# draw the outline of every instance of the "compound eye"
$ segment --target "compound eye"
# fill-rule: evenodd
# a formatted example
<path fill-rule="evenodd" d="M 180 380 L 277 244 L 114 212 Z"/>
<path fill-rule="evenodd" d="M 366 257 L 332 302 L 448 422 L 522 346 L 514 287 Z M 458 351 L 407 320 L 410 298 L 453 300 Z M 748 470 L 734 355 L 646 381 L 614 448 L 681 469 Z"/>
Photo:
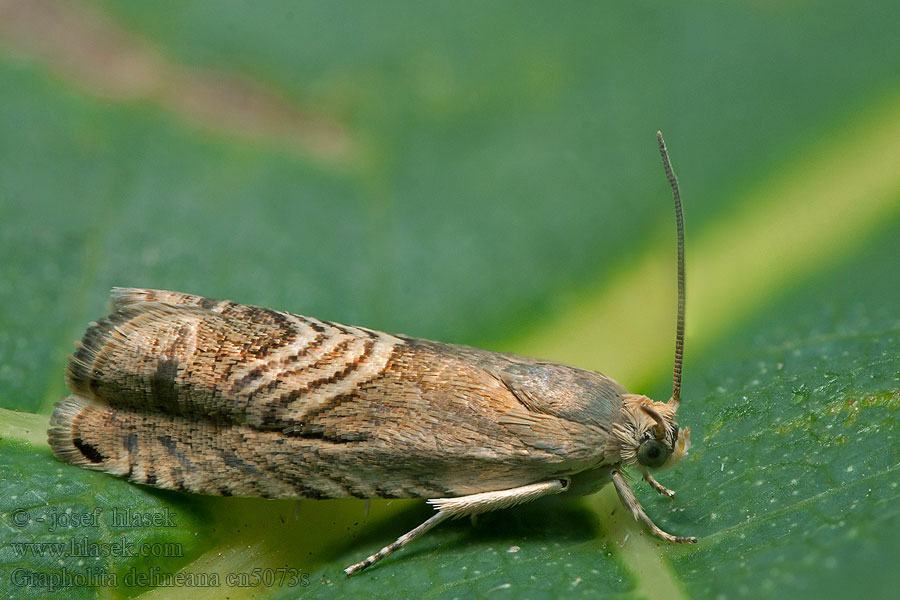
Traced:
<path fill-rule="evenodd" d="M 643 465 L 652 468 L 656 468 L 662 466 L 668 458 L 670 453 L 669 449 L 659 441 L 651 439 L 644 442 L 639 446 L 638 453 L 638 462 Z"/>

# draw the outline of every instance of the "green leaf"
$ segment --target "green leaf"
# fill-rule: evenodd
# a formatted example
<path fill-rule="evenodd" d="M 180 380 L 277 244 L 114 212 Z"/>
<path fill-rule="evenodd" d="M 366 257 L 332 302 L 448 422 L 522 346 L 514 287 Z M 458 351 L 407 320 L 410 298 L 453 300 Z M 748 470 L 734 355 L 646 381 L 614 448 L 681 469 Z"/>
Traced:
<path fill-rule="evenodd" d="M 179 566 L 200 556 L 203 547 L 215 540 L 204 523 L 203 506 L 190 499 L 159 490 L 146 490 L 118 481 L 103 482 L 99 487 L 91 473 L 56 462 L 46 444 L 23 443 L 4 434 L 0 449 L 4 460 L 0 472 L 5 491 L 0 501 L 0 516 L 5 527 L 0 565 L 4 578 L 4 587 L 19 598 L 45 598 L 50 593 L 63 593 L 68 597 L 95 598 L 98 589 L 108 586 L 139 592 L 154 587 L 141 579 L 149 564 L 164 571 L 177 570 Z M 34 418 L 32 424 L 46 430 L 46 419 Z M 3 411 L 3 426 L 16 418 Z"/>
<path fill-rule="evenodd" d="M 325 596 L 554 597 L 565 595 L 668 598 L 886 596 L 900 583 L 893 565 L 899 531 L 900 280 L 894 262 L 900 251 L 900 128 L 898 6 L 890 2 L 778 5 L 574 5 L 564 10 L 549 3 L 268 3 L 265 9 L 218 1 L 137 3 L 32 1 L 0 20 L 0 405 L 0 584 L 12 597 L 285 598 Z M 349 580 L 340 571 L 423 521 L 430 512 L 420 501 L 266 501 L 166 493 L 60 463 L 48 452 L 44 433 L 51 404 L 64 395 L 65 357 L 90 320 L 102 316 L 110 286 L 160 287 L 260 304 L 354 324 L 561 360 L 607 372 L 635 390 L 668 397 L 674 287 L 671 207 L 655 147 L 655 128 L 664 130 L 685 195 L 688 255 L 688 359 L 681 422 L 692 427 L 694 445 L 687 460 L 659 478 L 679 495 L 667 501 L 636 481 L 635 490 L 648 512 L 666 530 L 702 538 L 697 546 L 668 546 L 652 538 L 622 510 L 611 488 L 585 499 L 555 497 L 469 521 L 446 523 L 377 566 Z M 123 539 L 177 556 L 35 557 L 14 544 L 79 541 L 94 549 Z M 80 572 L 95 563 L 115 579 L 50 591 L 51 575 Z M 100 508 L 98 522 L 51 531 L 46 515 L 90 515 Z M 113 510 L 175 520 L 130 528 L 113 526 Z M 10 579 L 15 568 L 38 574 L 30 585 Z M 125 579 L 130 572 L 157 577 L 147 584 Z"/>
<path fill-rule="evenodd" d="M 737 337 L 719 344 L 714 362 L 700 373 L 702 383 L 697 395 L 703 434 L 703 449 L 682 473 L 688 486 L 699 481 L 693 506 L 707 506 L 708 515 L 696 515 L 705 541 L 694 555 L 679 556 L 672 562 L 690 592 L 700 597 L 758 589 L 763 595 L 848 597 L 856 594 L 882 598 L 899 580 L 884 560 L 900 551 L 895 532 L 900 524 L 900 435 L 900 317 L 892 301 L 900 288 L 896 277 L 888 277 L 900 246 L 895 221 L 886 236 L 874 240 L 871 249 L 824 275 L 806 289 L 770 306 Z"/>

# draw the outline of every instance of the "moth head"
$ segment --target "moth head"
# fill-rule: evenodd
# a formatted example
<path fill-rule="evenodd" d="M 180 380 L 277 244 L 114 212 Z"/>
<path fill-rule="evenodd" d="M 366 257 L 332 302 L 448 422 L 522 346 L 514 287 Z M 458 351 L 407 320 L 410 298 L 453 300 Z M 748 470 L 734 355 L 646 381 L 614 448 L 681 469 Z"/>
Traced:
<path fill-rule="evenodd" d="M 677 404 L 671 401 L 667 403 L 657 402 L 645 396 L 629 394 L 624 396 L 620 418 L 613 425 L 609 443 L 605 453 L 611 462 L 617 462 L 644 471 L 670 467 L 680 460 L 688 451 L 690 444 L 690 428 L 679 428 L 676 419 Z"/>

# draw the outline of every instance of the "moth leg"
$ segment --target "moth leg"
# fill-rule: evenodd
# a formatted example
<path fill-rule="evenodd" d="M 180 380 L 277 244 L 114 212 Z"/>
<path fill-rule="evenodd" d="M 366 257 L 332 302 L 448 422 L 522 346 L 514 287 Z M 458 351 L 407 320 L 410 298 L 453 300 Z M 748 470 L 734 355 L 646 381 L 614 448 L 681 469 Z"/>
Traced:
<path fill-rule="evenodd" d="M 399 537 L 396 541 L 384 547 L 376 553 L 359 562 L 344 569 L 344 571 L 348 577 L 369 567 L 384 558 L 390 555 L 405 545 L 428 531 L 451 515 L 438 512 L 416 528 Z"/>
<path fill-rule="evenodd" d="M 499 491 L 480 493 L 454 498 L 429 499 L 428 503 L 437 509 L 437 513 L 420 525 L 364 560 L 348 567 L 344 571 L 349 576 L 367 568 L 398 550 L 411 541 L 422 535 L 446 519 L 469 516 L 504 508 L 531 501 L 545 495 L 563 492 L 568 488 L 570 481 L 567 477 Z"/>
<path fill-rule="evenodd" d="M 671 498 L 675 496 L 675 491 L 671 490 L 667 488 L 656 480 L 649 472 L 644 472 L 643 479 L 655 490 L 659 493 L 668 497 Z"/>
<path fill-rule="evenodd" d="M 621 500 L 624 506 L 629 509 L 635 519 L 643 522 L 654 535 L 668 542 L 683 543 L 697 543 L 697 537 L 684 537 L 671 535 L 660 529 L 649 517 L 644 511 L 634 494 L 622 475 L 618 470 L 613 469 L 610 473 L 610 477 Z"/>

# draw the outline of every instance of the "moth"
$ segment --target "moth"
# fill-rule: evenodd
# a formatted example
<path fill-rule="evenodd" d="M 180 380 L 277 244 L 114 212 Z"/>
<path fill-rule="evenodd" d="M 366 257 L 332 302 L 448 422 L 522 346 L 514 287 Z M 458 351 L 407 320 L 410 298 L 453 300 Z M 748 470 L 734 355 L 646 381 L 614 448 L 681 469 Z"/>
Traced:
<path fill-rule="evenodd" d="M 436 510 L 434 516 L 374 554 L 344 570 L 349 576 L 383 559 L 445 520 L 513 506 L 553 493 L 589 494 L 612 482 L 624 506 L 656 536 L 670 542 L 697 542 L 695 537 L 678 537 L 662 531 L 646 514 L 625 479 L 624 468 L 636 469 L 658 493 L 673 496 L 651 473 L 676 463 L 689 451 L 689 429 L 677 426 L 684 341 L 684 237 L 680 192 L 660 133 L 656 136 L 675 202 L 677 230 L 678 313 L 672 398 L 664 403 L 633 393 L 605 375 L 549 361 L 386 333 L 263 308 L 170 291 L 113 288 L 111 314 L 90 325 L 67 364 L 66 379 L 71 395 L 55 405 L 47 435 L 58 459 L 160 488 L 205 494 L 275 498 L 425 498 Z"/>

